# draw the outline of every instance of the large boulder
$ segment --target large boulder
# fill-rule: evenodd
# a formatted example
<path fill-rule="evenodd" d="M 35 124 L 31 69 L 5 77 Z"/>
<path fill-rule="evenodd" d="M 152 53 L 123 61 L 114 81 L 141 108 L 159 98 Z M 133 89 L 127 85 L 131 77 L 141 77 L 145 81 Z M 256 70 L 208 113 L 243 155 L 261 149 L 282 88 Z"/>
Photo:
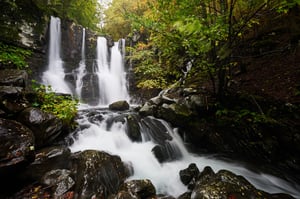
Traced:
<path fill-rule="evenodd" d="M 89 199 L 93 197 L 98 198 L 108 198 L 109 195 L 117 193 L 119 186 L 124 183 L 125 179 L 130 176 L 130 170 L 121 160 L 119 156 L 114 156 L 104 152 L 92 150 L 85 150 L 87 151 L 80 152 L 74 155 L 74 168 L 77 168 L 76 173 L 75 179 L 76 183 L 74 190 L 78 197 L 83 199 L 87 198 Z"/>
<path fill-rule="evenodd" d="M 3 179 L 3 176 L 6 175 L 10 176 L 16 174 L 13 172 L 26 168 L 24 167 L 34 160 L 34 136 L 31 130 L 19 123 L 15 121 L 0 118 L 0 176 L 2 176 L 0 179 Z"/>
<path fill-rule="evenodd" d="M 256 188 L 248 181 L 242 176 L 234 174 L 230 171 L 226 170 L 221 170 L 216 173 L 209 167 L 205 167 L 203 171 L 199 173 L 199 171 L 195 164 L 191 164 L 188 168 L 181 171 L 179 176 L 184 184 L 189 184 L 194 183 L 194 185 L 188 187 L 192 191 L 191 194 L 192 198 L 199 199 L 222 198 L 268 198 L 272 199 L 273 198 L 292 199 L 293 197 L 289 195 L 285 194 L 270 194 Z"/>
<path fill-rule="evenodd" d="M 48 113 L 45 112 L 37 108 L 29 107 L 20 113 L 18 117 L 18 121 L 28 126 L 32 131 L 33 132 L 36 139 L 36 144 L 37 148 L 50 144 L 62 133 L 63 124 L 62 121 L 52 114 Z"/>

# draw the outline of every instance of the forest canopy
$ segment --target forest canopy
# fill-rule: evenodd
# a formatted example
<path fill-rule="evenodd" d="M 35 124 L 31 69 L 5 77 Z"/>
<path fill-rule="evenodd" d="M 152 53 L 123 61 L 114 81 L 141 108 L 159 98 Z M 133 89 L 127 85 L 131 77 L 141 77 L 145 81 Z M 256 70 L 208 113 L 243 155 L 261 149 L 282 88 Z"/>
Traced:
<path fill-rule="evenodd" d="M 110 22 L 106 25 L 105 30 L 114 37 L 131 37 L 133 33 L 146 35 L 147 38 L 140 42 L 134 47 L 130 49 L 131 54 L 129 58 L 136 63 L 135 70 L 138 81 L 138 86 L 146 88 L 163 88 L 177 81 L 185 75 L 186 70 L 191 68 L 191 74 L 195 77 L 207 78 L 211 82 L 210 87 L 213 93 L 220 98 L 223 96 L 232 74 L 231 72 L 236 63 L 233 58 L 234 52 L 239 43 L 253 33 L 258 26 L 265 22 L 264 16 L 274 16 L 275 18 L 286 15 L 291 8 L 297 7 L 300 2 L 299 0 L 250 0 L 163 0 L 150 0 L 146 1 L 126 0 L 114 0 L 110 7 L 105 13 L 105 18 Z"/>

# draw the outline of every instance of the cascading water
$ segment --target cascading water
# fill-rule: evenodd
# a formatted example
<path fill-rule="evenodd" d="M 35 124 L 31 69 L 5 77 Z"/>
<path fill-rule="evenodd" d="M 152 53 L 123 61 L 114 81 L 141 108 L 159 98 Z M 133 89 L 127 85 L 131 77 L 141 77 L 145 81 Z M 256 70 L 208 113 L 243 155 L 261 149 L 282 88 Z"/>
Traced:
<path fill-rule="evenodd" d="M 124 70 L 124 66 L 122 54 L 119 49 L 119 43 L 115 42 L 113 47 L 111 49 L 110 61 L 108 62 L 109 57 L 108 55 L 107 40 L 103 37 L 99 37 L 97 41 L 97 73 L 99 80 L 100 97 L 99 101 L 99 105 L 107 105 L 113 102 L 120 100 L 129 100 L 129 98 L 126 83 L 126 75 Z"/>
<path fill-rule="evenodd" d="M 155 186 L 158 193 L 171 195 L 176 197 L 188 190 L 181 182 L 178 174 L 181 169 L 187 168 L 190 163 L 196 163 L 200 171 L 206 166 L 211 166 L 215 172 L 222 169 L 226 169 L 243 176 L 249 180 L 256 187 L 271 193 L 286 192 L 296 197 L 300 196 L 299 187 L 295 187 L 287 182 L 278 178 L 269 175 L 253 172 L 238 164 L 218 160 L 211 157 L 198 156 L 188 152 L 184 145 L 184 143 L 174 129 L 166 122 L 152 117 L 147 117 L 139 120 L 139 125 L 142 138 L 140 142 L 136 141 L 134 143 L 128 134 L 128 123 L 126 119 L 126 113 L 115 113 L 97 109 L 97 110 L 83 111 L 78 121 L 80 125 L 84 126 L 83 130 L 77 133 L 74 142 L 70 147 L 71 151 L 74 152 L 90 149 L 105 151 L 115 155 L 119 155 L 123 161 L 128 163 L 133 166 L 134 174 L 130 179 L 150 179 Z M 153 152 L 154 147 L 158 145 L 165 147 L 167 163 L 160 163 Z M 94 115 L 92 119 L 88 115 Z M 102 118 L 100 121 L 94 118 Z M 125 119 L 120 121 L 120 117 Z M 92 111 L 92 114 L 88 112 Z"/>
<path fill-rule="evenodd" d="M 79 64 L 79 68 L 76 71 L 76 89 L 75 89 L 77 97 L 80 99 L 81 99 L 81 92 L 83 84 L 82 79 L 84 76 L 86 72 L 85 52 L 85 28 L 83 28 L 82 33 L 82 41 L 81 56 L 81 60 Z"/>
<path fill-rule="evenodd" d="M 64 80 L 65 75 L 63 67 L 63 62 L 60 56 L 61 40 L 61 24 L 60 19 L 55 17 L 51 16 L 50 25 L 50 41 L 49 45 L 48 66 L 48 70 L 43 73 L 42 79 L 42 83 L 45 85 L 50 85 L 54 91 L 61 93 L 65 93 L 72 94 L 71 90 L 68 86 L 66 82 Z"/>
<path fill-rule="evenodd" d="M 137 120 L 141 135 L 140 138 L 133 142 L 128 133 L 128 121 L 126 117 L 132 113 L 115 113 L 107 110 L 95 109 L 80 111 L 80 116 L 77 122 L 84 128 L 76 133 L 76 138 L 70 148 L 72 152 L 89 149 L 101 150 L 106 151 L 112 154 L 119 155 L 124 162 L 128 162 L 133 166 L 134 173 L 131 179 L 150 179 L 155 186 L 158 193 L 167 194 L 177 196 L 185 192 L 186 188 L 180 181 L 178 173 L 182 169 L 186 168 L 191 163 L 196 163 L 200 171 L 206 166 L 211 166 L 214 171 L 225 169 L 232 171 L 245 177 L 258 188 L 272 193 L 279 192 L 284 192 L 292 195 L 297 198 L 300 194 L 299 187 L 291 185 L 287 182 L 272 176 L 264 174 L 256 173 L 246 169 L 243 165 L 218 160 L 211 157 L 200 156 L 189 153 L 179 135 L 165 121 L 150 117 Z M 85 86 L 99 89 L 99 100 L 98 105 L 106 105 L 118 100 L 129 100 L 124 69 L 123 65 L 124 61 L 122 55 L 124 52 L 124 40 L 120 40 L 121 46 L 116 42 L 110 50 L 107 46 L 107 40 L 103 37 L 99 37 L 97 41 L 97 54 L 95 70 L 87 70 L 85 55 L 85 30 L 83 30 L 81 51 L 82 59 L 76 72 L 76 95 L 81 97 L 84 76 L 88 81 Z M 49 62 L 48 69 L 43 75 L 43 83 L 47 85 L 51 85 L 56 92 L 71 93 L 70 89 L 64 80 L 64 76 L 63 63 L 60 57 L 60 19 L 51 16 L 50 33 Z M 153 151 L 156 146 L 165 153 L 163 155 L 166 162 L 160 161 Z M 93 81 L 95 76 L 98 77 L 98 81 Z M 90 93 L 84 93 L 89 97 Z M 99 84 L 94 86 L 93 82 Z M 90 117 L 95 115 L 95 119 Z M 92 115 L 89 111 L 93 111 Z"/>

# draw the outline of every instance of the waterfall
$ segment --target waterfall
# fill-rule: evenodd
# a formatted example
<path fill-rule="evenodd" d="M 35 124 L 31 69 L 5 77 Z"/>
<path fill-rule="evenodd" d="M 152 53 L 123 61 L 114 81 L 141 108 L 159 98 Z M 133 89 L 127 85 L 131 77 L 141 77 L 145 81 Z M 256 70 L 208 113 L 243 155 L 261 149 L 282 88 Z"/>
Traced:
<path fill-rule="evenodd" d="M 67 84 L 64 79 L 65 75 L 63 67 L 63 62 L 60 56 L 61 42 L 61 24 L 60 19 L 55 17 L 51 16 L 50 25 L 50 39 L 48 57 L 48 70 L 43 73 L 42 79 L 42 83 L 45 85 L 50 85 L 54 91 L 61 93 L 67 93 L 72 94 L 71 90 Z"/>
<path fill-rule="evenodd" d="M 105 151 L 115 155 L 119 155 L 124 162 L 128 162 L 133 167 L 134 173 L 129 179 L 150 179 L 156 188 L 158 194 L 167 194 L 177 197 L 188 189 L 181 182 L 178 174 L 181 169 L 187 168 L 190 163 L 195 163 L 201 171 L 205 166 L 209 166 L 216 172 L 222 169 L 229 170 L 248 179 L 251 183 L 259 189 L 272 193 L 283 192 L 288 193 L 296 197 L 300 195 L 299 190 L 290 183 L 272 176 L 251 171 L 247 169 L 243 165 L 232 162 L 222 161 L 210 156 L 202 156 L 193 154 L 188 152 L 182 139 L 172 127 L 165 121 L 152 117 L 146 117 L 137 119 L 137 125 L 141 133 L 137 140 L 133 141 L 128 132 L 129 126 L 128 118 L 133 117 L 131 112 L 125 113 L 121 113 L 111 112 L 105 109 L 91 109 L 87 110 L 81 110 L 77 121 L 82 128 L 78 132 L 74 133 L 74 142 L 69 148 L 74 152 L 90 149 Z M 108 47 L 106 38 L 102 37 L 97 37 L 97 51 L 93 66 L 90 66 L 85 56 L 85 29 L 83 29 L 82 36 L 81 59 L 79 66 L 76 70 L 75 95 L 86 100 L 85 104 L 90 104 L 86 107 L 101 105 L 107 105 L 118 100 L 125 100 L 129 101 L 129 97 L 126 80 L 126 73 L 124 69 L 124 57 L 125 39 L 114 43 L 113 47 Z M 59 18 L 51 17 L 50 28 L 50 37 L 48 70 L 43 73 L 42 79 L 44 84 L 51 85 L 54 91 L 65 93 L 72 93 L 64 79 L 65 75 L 63 67 L 63 62 L 60 57 L 61 34 Z M 157 147 L 162 157 L 154 153 Z"/>
<path fill-rule="evenodd" d="M 83 84 L 82 79 L 84 76 L 86 72 L 85 52 L 85 28 L 83 28 L 82 33 L 82 39 L 81 56 L 81 60 L 79 64 L 79 68 L 76 71 L 76 89 L 75 87 L 76 94 L 79 99 L 81 99 L 81 92 Z"/>
<path fill-rule="evenodd" d="M 126 83 L 126 74 L 124 70 L 124 63 L 122 54 L 119 48 L 119 42 L 114 42 L 114 46 L 111 49 L 111 54 L 109 57 L 108 51 L 107 42 L 106 38 L 102 37 L 98 37 L 97 42 L 97 69 L 96 69 L 99 81 L 99 92 L 100 96 L 99 103 L 101 105 L 107 105 L 113 102 L 120 100 L 129 100 L 129 98 Z"/>
<path fill-rule="evenodd" d="M 126 113 L 116 113 L 98 109 L 96 110 L 85 110 L 81 112 L 81 116 L 78 120 L 79 124 L 85 127 L 75 135 L 74 141 L 70 148 L 72 152 L 82 151 L 89 149 L 104 151 L 114 155 L 119 155 L 123 161 L 127 163 L 133 167 L 134 174 L 129 179 L 150 179 L 156 188 L 158 194 L 165 194 L 177 197 L 188 190 L 181 182 L 179 178 L 179 170 L 187 168 L 190 163 L 195 163 L 201 171 L 206 166 L 210 166 L 216 172 L 222 169 L 230 170 L 236 174 L 244 176 L 247 179 L 257 188 L 272 193 L 285 192 L 297 196 L 300 194 L 296 187 L 289 183 L 276 177 L 248 170 L 242 165 L 232 162 L 226 162 L 207 156 L 201 156 L 189 153 L 185 146 L 183 141 L 176 131 L 165 121 L 151 117 L 146 117 L 138 120 L 138 125 L 140 128 L 142 140 L 138 141 L 133 141 L 129 138 L 127 130 L 128 128 L 128 123 L 126 119 Z M 153 154 L 153 148 L 157 146 L 166 146 L 167 161 L 162 163 L 158 161 L 157 157 Z M 129 118 L 135 117 L 132 114 Z M 120 117 L 125 119 L 120 121 Z M 102 118 L 99 120 L 96 118 Z"/>

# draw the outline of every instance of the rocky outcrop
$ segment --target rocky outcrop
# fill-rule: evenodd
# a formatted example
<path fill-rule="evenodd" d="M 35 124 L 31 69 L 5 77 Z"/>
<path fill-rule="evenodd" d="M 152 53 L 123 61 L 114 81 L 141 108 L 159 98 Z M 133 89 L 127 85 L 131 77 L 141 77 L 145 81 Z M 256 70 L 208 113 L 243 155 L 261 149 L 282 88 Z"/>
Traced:
<path fill-rule="evenodd" d="M 190 165 L 187 169 L 181 171 L 180 176 L 184 184 L 188 184 L 188 188 L 190 189 L 190 194 L 187 193 L 184 198 L 199 198 L 203 199 L 216 198 L 271 198 L 293 199 L 290 195 L 284 194 L 270 194 L 265 192 L 261 190 L 256 189 L 252 184 L 243 177 L 235 174 L 227 170 L 221 170 L 216 173 L 209 167 L 205 167 L 203 171 L 199 172 L 198 168 L 194 165 Z M 192 197 L 186 197 L 190 195 Z"/>
<path fill-rule="evenodd" d="M 35 157 L 35 152 L 37 148 L 41 148 L 47 144 L 53 143 L 54 139 L 62 133 L 62 122 L 56 117 L 50 114 L 44 112 L 39 109 L 31 107 L 32 105 L 30 101 L 27 97 L 35 94 L 32 93 L 29 95 L 27 92 L 27 81 L 28 83 L 27 74 L 25 71 L 15 70 L 9 69 L 11 70 L 0 70 L 0 76 L 2 76 L 0 83 L 0 134 L 1 138 L 0 149 L 1 153 L 0 158 L 0 176 L 5 175 L 12 176 L 25 169 L 27 165 L 34 161 Z"/>
<path fill-rule="evenodd" d="M 179 133 L 184 136 L 185 140 L 193 145 L 198 150 L 211 153 L 221 153 L 225 155 L 254 163 L 259 162 L 267 172 L 271 172 L 275 175 L 286 173 L 300 183 L 300 176 L 298 174 L 300 170 L 299 164 L 300 160 L 298 154 L 300 151 L 298 143 L 300 135 L 299 126 L 299 116 L 297 106 L 284 104 L 280 102 L 272 102 L 262 98 L 244 95 L 228 96 L 226 101 L 222 107 L 218 105 L 212 95 L 201 89 L 184 88 L 176 86 L 163 91 L 157 96 L 148 101 L 140 108 L 139 112 L 142 116 L 153 115 L 158 118 L 162 118 L 170 123 L 175 127 L 179 127 Z M 156 153 L 160 154 L 160 148 L 155 148 Z M 277 169 L 285 171 L 278 173 Z M 277 165 L 275 169 L 273 165 Z"/>
<path fill-rule="evenodd" d="M 36 139 L 36 147 L 39 148 L 43 146 L 49 145 L 51 143 L 62 133 L 63 125 L 62 121 L 53 115 L 54 114 L 47 113 L 37 108 L 31 107 L 29 107 L 21 112 L 18 116 L 18 121 L 19 121 L 24 124 L 32 130 Z"/>
<path fill-rule="evenodd" d="M 35 139 L 32 131 L 23 125 L 15 121 L 0 118 L 0 175 L 2 180 L 5 176 L 7 177 L 14 173 L 18 172 L 23 169 L 34 160 L 35 143 L 34 142 Z"/>

